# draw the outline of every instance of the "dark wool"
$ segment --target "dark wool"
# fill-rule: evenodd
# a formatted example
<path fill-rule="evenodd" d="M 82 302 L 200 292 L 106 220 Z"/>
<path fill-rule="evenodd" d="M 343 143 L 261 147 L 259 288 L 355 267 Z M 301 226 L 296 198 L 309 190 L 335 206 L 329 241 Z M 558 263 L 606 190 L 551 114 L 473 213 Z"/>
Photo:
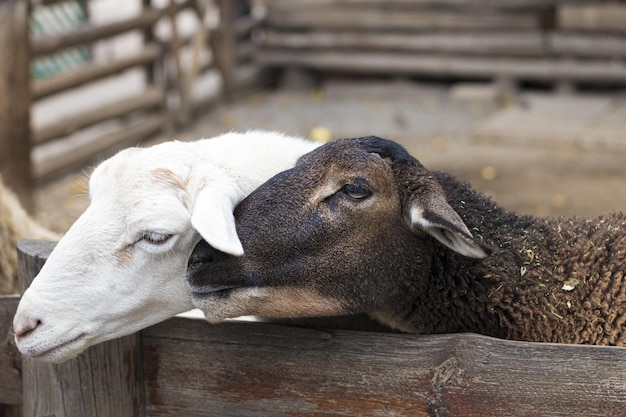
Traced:
<path fill-rule="evenodd" d="M 406 320 L 422 332 L 433 333 L 468 331 L 516 340 L 607 345 L 626 345 L 626 282 L 624 275 L 626 248 L 626 217 L 620 213 L 589 219 L 548 219 L 523 216 L 504 210 L 463 182 L 446 173 L 436 173 L 436 177 L 446 192 L 448 201 L 461 217 L 473 234 L 493 249 L 493 255 L 481 261 L 466 259 L 435 242 L 436 247 L 427 291 L 416 295 L 416 300 L 405 314 Z"/>

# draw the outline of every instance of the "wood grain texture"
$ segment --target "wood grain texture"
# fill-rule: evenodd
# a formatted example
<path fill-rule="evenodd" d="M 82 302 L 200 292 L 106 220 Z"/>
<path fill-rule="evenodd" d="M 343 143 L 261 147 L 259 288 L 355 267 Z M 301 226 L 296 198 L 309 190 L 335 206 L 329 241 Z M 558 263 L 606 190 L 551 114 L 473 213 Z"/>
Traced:
<path fill-rule="evenodd" d="M 618 61 L 598 60 L 575 61 L 564 59 L 510 57 L 480 57 L 437 54 L 412 54 L 396 52 L 313 51 L 276 49 L 261 49 L 257 54 L 257 61 L 263 65 L 278 67 L 305 67 L 328 71 L 346 72 L 353 74 L 384 74 L 434 76 L 487 77 L 496 76 L 518 78 L 539 81 L 552 81 L 561 79 L 583 81 L 592 83 L 609 82 L 626 82 L 626 65 Z"/>
<path fill-rule="evenodd" d="M 525 13 L 505 14 L 486 11 L 479 12 L 475 10 L 465 13 L 431 10 L 383 10 L 385 11 L 354 8 L 328 8 L 310 8 L 286 10 L 269 9 L 267 20 L 269 25 L 276 28 L 323 29 L 348 30 L 354 29 L 369 30 L 464 30 L 471 29 L 478 30 L 501 29 L 539 29 L 541 21 L 535 14 Z"/>
<path fill-rule="evenodd" d="M 30 149 L 30 112 L 31 98 L 29 93 L 30 85 L 28 27 L 28 4 L 24 1 L 14 0 L 0 1 L 0 173 L 3 177 L 5 182 L 18 196 L 22 205 L 28 210 L 33 210 L 33 201 L 32 197 L 33 183 L 31 172 Z"/>
<path fill-rule="evenodd" d="M 382 9 L 387 10 L 391 8 L 404 9 L 422 9 L 426 7 L 449 8 L 467 8 L 496 9 L 509 9 L 513 10 L 518 9 L 527 10 L 533 8 L 543 8 L 550 7 L 556 4 L 580 2 L 582 0 L 383 0 L 385 1 L 377 0 L 265 0 L 269 7 L 273 8 L 288 9 L 314 7 L 312 8 L 327 7 L 348 7 Z"/>
<path fill-rule="evenodd" d="M 32 99 L 39 99 L 73 88 L 113 75 L 118 74 L 133 67 L 154 63 L 160 57 L 161 49 L 155 45 L 146 45 L 141 51 L 134 55 L 120 58 L 114 61 L 98 64 L 92 63 L 83 65 L 77 69 L 65 72 L 54 77 L 36 80 L 32 82 Z"/>
<path fill-rule="evenodd" d="M 626 33 L 626 5 L 619 2 L 607 2 L 598 4 L 566 4 L 560 5 L 557 9 L 557 23 L 560 28 L 570 30 L 574 30 L 598 32 L 609 32 Z"/>
<path fill-rule="evenodd" d="M 391 31 L 387 32 L 377 33 L 366 31 L 347 31 L 337 32 L 316 30 L 312 32 L 284 32 L 276 30 L 267 30 L 260 42 L 260 47 L 326 50 L 340 50 L 432 52 L 476 55 L 485 54 L 517 56 L 540 56 L 546 54 L 547 50 L 543 36 L 539 32 L 517 31 L 481 31 L 433 32 L 428 33 L 410 32 L 400 33 Z"/>
<path fill-rule="evenodd" d="M 506 341 L 470 334 L 424 336 L 299 328 L 259 323 L 228 323 L 209 325 L 201 321 L 173 319 L 144 330 L 142 338 L 148 414 L 152 416 L 171 416 L 183 414 L 190 416 L 350 416 L 361 415 L 494 417 L 499 416 L 626 416 L 626 349 L 586 346 L 540 344 Z"/>
<path fill-rule="evenodd" d="M 19 296 L 0 296 L 0 404 L 21 404 L 22 399 L 21 380 L 21 359 L 18 351 L 15 345 L 12 329 L 12 322 L 19 300 Z"/>

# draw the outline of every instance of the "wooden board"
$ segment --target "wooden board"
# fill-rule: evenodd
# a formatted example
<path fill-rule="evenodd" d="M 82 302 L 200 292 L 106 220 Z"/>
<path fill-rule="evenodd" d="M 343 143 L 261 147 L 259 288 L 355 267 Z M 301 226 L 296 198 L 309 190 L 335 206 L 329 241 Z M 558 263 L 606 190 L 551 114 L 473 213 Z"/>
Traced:
<path fill-rule="evenodd" d="M 377 10 L 338 8 L 321 8 L 283 11 L 270 9 L 266 20 L 270 26 L 278 28 L 305 28 L 347 30 L 351 29 L 372 30 L 414 30 L 451 29 L 460 30 L 473 29 L 478 30 L 501 29 L 537 29 L 541 26 L 539 17 L 530 13 L 520 13 L 510 14 L 472 11 L 464 13 L 433 10 L 408 11 L 402 10 L 387 10 L 383 12 Z"/>
<path fill-rule="evenodd" d="M 31 99 L 29 94 L 30 84 L 29 57 L 27 45 L 28 39 L 28 6 L 26 2 L 17 0 L 0 1 L 0 173 L 4 179 L 5 184 L 11 188 L 18 196 L 22 205 L 28 210 L 33 210 L 33 179 L 31 174 L 30 151 L 30 111 Z"/>
<path fill-rule="evenodd" d="M 260 47 L 275 48 L 329 50 L 381 51 L 432 52 L 477 55 L 481 54 L 535 56 L 545 55 L 547 51 L 544 38 L 539 32 L 525 31 L 485 31 L 435 32 L 428 33 L 410 32 L 406 33 L 392 32 L 376 33 L 361 31 L 348 31 L 334 32 L 330 31 L 290 32 L 267 30 L 260 41 Z"/>
<path fill-rule="evenodd" d="M 19 296 L 0 296 L 0 404 L 20 404 L 22 399 L 21 361 L 19 353 L 13 341 L 12 322 L 19 300 Z"/>
<path fill-rule="evenodd" d="M 533 58 L 449 56 L 436 54 L 413 54 L 386 52 L 301 51 L 274 49 L 268 49 L 257 52 L 257 61 L 264 65 L 281 67 L 307 67 L 322 70 L 344 72 L 355 74 L 393 74 L 439 76 L 480 77 L 492 78 L 497 76 L 543 81 L 574 80 L 592 82 L 626 82 L 626 64 L 605 60 L 580 61 L 563 59 Z"/>
<path fill-rule="evenodd" d="M 145 11 L 138 16 L 128 19 L 101 25 L 93 25 L 87 24 L 73 31 L 60 34 L 47 34 L 31 40 L 31 50 L 34 57 L 40 56 L 57 52 L 66 48 L 94 42 L 103 38 L 112 37 L 133 30 L 142 29 L 150 27 L 164 14 L 157 10 L 151 9 Z"/>
<path fill-rule="evenodd" d="M 626 4 L 615 2 L 607 2 L 598 4 L 570 4 L 560 5 L 557 9 L 557 22 L 559 28 L 569 30 L 577 30 L 601 32 L 615 32 L 626 33 Z"/>
<path fill-rule="evenodd" d="M 299 328 L 268 324 L 236 322 L 210 325 L 200 320 L 172 319 L 142 331 L 142 339 L 148 415 L 155 416 L 355 416 L 367 415 L 496 417 L 505 416 L 558 416 L 577 417 L 626 415 L 626 348 L 541 344 L 506 341 L 470 334 L 424 336 Z"/>
<path fill-rule="evenodd" d="M 33 174 L 36 180 L 42 180 L 63 172 L 69 169 L 92 163 L 98 157 L 104 157 L 104 155 L 110 155 L 124 147 L 140 145 L 141 141 L 149 137 L 162 129 L 165 122 L 161 114 L 156 113 L 148 115 L 133 123 L 113 132 L 102 135 L 87 143 L 70 143 L 64 151 L 55 153 L 33 165 Z"/>
<path fill-rule="evenodd" d="M 330 6 L 357 7 L 363 7 L 383 9 L 395 8 L 410 9 L 417 9 L 427 7 L 456 7 L 479 8 L 484 10 L 485 8 L 498 9 L 518 9 L 543 8 L 550 7 L 556 4 L 571 3 L 579 2 L 582 0 L 383 0 L 385 1 L 377 0 L 265 0 L 269 7 L 285 9 L 289 8 L 293 9 L 297 8 Z"/>
<path fill-rule="evenodd" d="M 106 120 L 127 116 L 136 111 L 143 110 L 153 110 L 163 105 L 165 92 L 155 87 L 149 87 L 142 93 L 123 100 L 102 106 L 94 110 L 90 110 L 58 119 L 53 123 L 33 132 L 33 144 L 40 144 L 62 136 L 69 135 L 81 129 L 88 127 Z"/>
<path fill-rule="evenodd" d="M 32 84 L 32 93 L 33 99 L 39 99 L 69 89 L 74 88 L 93 81 L 117 74 L 130 68 L 154 62 L 160 55 L 161 51 L 159 47 L 155 45 L 146 45 L 142 51 L 134 55 L 117 59 L 118 60 L 100 64 L 86 64 L 78 68 L 50 78 L 35 80 Z"/>
<path fill-rule="evenodd" d="M 419 33 L 415 32 L 397 33 L 390 32 L 378 33 L 351 31 L 336 32 L 319 30 L 310 32 L 282 31 L 267 29 L 258 43 L 259 48 L 306 49 L 313 50 L 377 51 L 386 52 L 393 51 L 437 53 L 463 55 L 504 56 L 561 56 L 591 58 L 626 58 L 626 36 L 603 34 L 594 35 L 571 32 L 505 31 L 468 31 Z"/>

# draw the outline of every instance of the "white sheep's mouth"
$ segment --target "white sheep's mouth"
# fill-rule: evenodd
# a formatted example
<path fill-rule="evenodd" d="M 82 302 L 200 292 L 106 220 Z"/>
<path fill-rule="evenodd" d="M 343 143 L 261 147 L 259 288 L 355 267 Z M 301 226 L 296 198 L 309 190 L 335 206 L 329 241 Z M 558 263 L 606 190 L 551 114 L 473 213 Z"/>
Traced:
<path fill-rule="evenodd" d="M 87 333 L 80 333 L 79 335 L 71 339 L 62 342 L 51 347 L 46 347 L 42 350 L 32 347 L 24 349 L 23 354 L 31 358 L 48 362 L 60 362 L 75 356 L 85 349 L 81 347 L 70 347 L 78 342 L 82 345 L 84 343 Z"/>

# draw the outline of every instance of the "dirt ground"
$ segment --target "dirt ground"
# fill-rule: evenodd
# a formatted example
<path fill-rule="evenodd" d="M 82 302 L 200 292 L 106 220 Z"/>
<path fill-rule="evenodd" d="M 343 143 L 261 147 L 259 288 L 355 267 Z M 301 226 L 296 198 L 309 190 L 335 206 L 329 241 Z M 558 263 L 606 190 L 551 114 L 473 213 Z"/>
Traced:
<path fill-rule="evenodd" d="M 201 117 L 195 125 L 186 131 L 154 139 L 150 144 L 165 139 L 189 140 L 213 136 L 227 131 L 257 128 L 272 129 L 307 137 L 316 128 L 322 127 L 335 138 L 377 135 L 398 141 L 404 145 L 429 168 L 447 170 L 471 182 L 477 189 L 487 193 L 505 208 L 523 213 L 545 216 L 572 215 L 593 216 L 612 211 L 626 211 L 626 151 L 606 150 L 592 146 L 581 147 L 567 142 L 540 144 L 525 141 L 497 143 L 476 139 L 473 133 L 476 126 L 502 108 L 502 103 L 489 99 L 453 100 L 450 85 L 417 83 L 406 81 L 367 81 L 331 80 L 319 88 L 260 92 L 221 106 Z M 39 187 L 36 194 L 39 220 L 56 231 L 65 231 L 88 204 L 86 192 L 87 169 Z M 503 104 L 520 105 L 514 101 Z"/>

